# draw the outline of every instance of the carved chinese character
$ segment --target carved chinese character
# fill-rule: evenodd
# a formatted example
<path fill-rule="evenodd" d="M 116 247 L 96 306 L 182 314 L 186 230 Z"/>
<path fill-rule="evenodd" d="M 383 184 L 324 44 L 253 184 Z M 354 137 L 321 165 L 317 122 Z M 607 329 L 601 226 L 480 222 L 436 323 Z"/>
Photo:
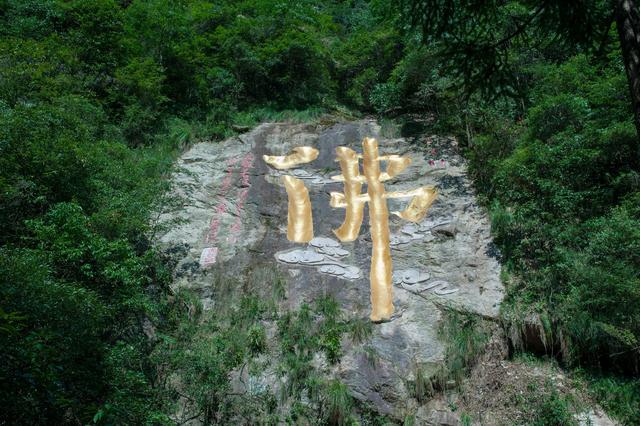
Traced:
<path fill-rule="evenodd" d="M 345 221 L 334 233 L 342 241 L 354 241 L 362 224 L 364 203 L 369 202 L 370 231 L 373 245 L 370 274 L 371 296 L 372 309 L 370 319 L 375 322 L 389 320 L 394 311 L 392 293 L 392 265 L 389 240 L 390 236 L 388 220 L 387 198 L 395 198 L 414 197 L 405 211 L 393 213 L 407 220 L 417 222 L 421 220 L 435 199 L 437 193 L 433 187 L 424 187 L 411 191 L 386 193 L 383 182 L 392 178 L 404 170 L 411 163 L 410 159 L 396 155 L 380 156 L 378 152 L 378 144 L 375 139 L 365 138 L 363 142 L 363 156 L 348 148 L 340 147 L 336 150 L 342 173 L 332 179 L 345 182 L 344 193 L 331 192 L 331 206 L 346 208 Z M 359 158 L 363 159 L 363 176 L 359 174 Z M 367 183 L 367 194 L 361 194 L 362 183 Z M 386 170 L 381 172 L 380 161 L 386 161 Z"/>
<path fill-rule="evenodd" d="M 333 208 L 345 208 L 345 218 L 343 224 L 333 232 L 343 242 L 356 240 L 363 222 L 364 205 L 369 202 L 369 216 L 372 241 L 372 253 L 370 275 L 372 309 L 370 317 L 372 321 L 377 322 L 389 320 L 394 312 L 392 289 L 392 263 L 390 251 L 390 237 L 387 199 L 413 197 L 405 211 L 392 213 L 408 221 L 420 222 L 438 194 L 433 187 L 422 187 L 408 191 L 386 192 L 383 183 L 401 173 L 411 162 L 409 158 L 393 155 L 379 156 L 377 140 L 366 137 L 363 142 L 363 154 L 359 155 L 352 149 L 345 147 L 339 147 L 335 150 L 342 174 L 331 178 L 336 181 L 344 182 L 344 193 L 332 192 L 330 204 Z M 309 242 L 313 237 L 313 226 L 308 191 L 302 181 L 291 176 L 282 176 L 289 199 L 287 237 L 293 242 Z M 318 151 L 310 147 L 299 147 L 286 157 L 264 156 L 265 161 L 277 169 L 284 169 L 311 161 L 318 157 Z M 359 160 L 363 159 L 363 176 L 359 171 Z M 367 193 L 362 193 L 362 186 L 367 183 Z M 385 171 L 380 168 L 382 160 L 386 163 Z"/>
<path fill-rule="evenodd" d="M 291 176 L 282 176 L 281 179 L 285 186 L 288 196 L 288 217 L 287 238 L 293 242 L 310 242 L 313 238 L 313 226 L 311 205 L 308 191 L 303 181 Z"/>
<path fill-rule="evenodd" d="M 313 238 L 313 226 L 311 205 L 307 188 L 301 180 L 291 176 L 281 176 L 281 179 L 285 186 L 288 196 L 288 223 L 287 238 L 293 242 L 310 242 Z M 315 160 L 319 156 L 319 151 L 312 147 L 305 146 L 294 148 L 292 153 L 285 156 L 272 156 L 264 155 L 263 158 L 266 163 L 277 169 L 282 170 L 292 168 Z"/>

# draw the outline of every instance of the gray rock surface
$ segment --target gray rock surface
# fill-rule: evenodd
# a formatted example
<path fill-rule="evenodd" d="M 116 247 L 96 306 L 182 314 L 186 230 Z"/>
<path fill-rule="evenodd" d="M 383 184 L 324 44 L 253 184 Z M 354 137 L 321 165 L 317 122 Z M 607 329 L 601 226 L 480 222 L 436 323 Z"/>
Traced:
<path fill-rule="evenodd" d="M 437 330 L 443 306 L 466 311 L 488 318 L 496 318 L 504 292 L 499 277 L 500 267 L 492 246 L 486 214 L 477 204 L 462 159 L 456 153 L 454 139 L 433 136 L 415 144 L 402 138 L 386 138 L 381 133 L 381 127 L 372 120 L 328 124 L 300 124 L 272 123 L 262 124 L 248 133 L 217 143 L 201 143 L 194 146 L 179 159 L 172 181 L 174 194 L 182 200 L 178 208 L 167 208 L 159 217 L 164 230 L 157 242 L 176 260 L 175 287 L 185 286 L 198 292 L 206 309 L 215 306 L 209 269 L 213 265 L 241 274 L 255 262 L 268 262 L 285 272 L 288 279 L 286 290 L 288 306 L 292 309 L 326 295 L 334 296 L 346 316 L 367 318 L 369 313 L 369 276 L 371 245 L 367 212 L 358 240 L 351 243 L 337 243 L 332 232 L 342 223 L 344 210 L 329 207 L 329 192 L 342 190 L 342 184 L 329 179 L 340 172 L 335 156 L 335 147 L 349 146 L 361 153 L 361 140 L 366 136 L 379 138 L 381 154 L 398 154 L 410 156 L 413 162 L 403 173 L 386 183 L 387 191 L 411 189 L 426 185 L 436 185 L 440 194 L 422 223 L 412 224 L 390 215 L 396 313 L 390 322 L 375 325 L 369 341 L 356 344 L 345 339 L 340 364 L 332 367 L 324 366 L 327 375 L 335 376 L 347 384 L 353 396 L 373 406 L 379 412 L 402 418 L 411 399 L 408 386 L 418 365 L 424 371 L 434 371 L 443 360 L 445 345 L 438 339 Z M 271 170 L 262 160 L 262 154 L 285 155 L 295 146 L 310 145 L 321 151 L 316 161 L 295 169 L 295 175 L 306 182 L 312 202 L 315 238 L 309 245 L 291 243 L 286 238 L 287 196 L 278 176 L 292 172 Z M 409 200 L 389 199 L 389 211 L 404 209 Z M 377 355 L 372 363 L 370 353 Z"/>

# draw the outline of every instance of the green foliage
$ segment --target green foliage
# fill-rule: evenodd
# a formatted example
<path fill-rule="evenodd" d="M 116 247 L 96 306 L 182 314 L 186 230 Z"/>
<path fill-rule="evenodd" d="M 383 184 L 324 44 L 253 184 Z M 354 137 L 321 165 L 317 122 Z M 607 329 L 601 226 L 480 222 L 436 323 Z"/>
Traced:
<path fill-rule="evenodd" d="M 531 413 L 531 417 L 530 424 L 537 426 L 566 426 L 577 425 L 578 423 L 573 416 L 570 403 L 567 399 L 559 395 L 555 389 L 551 388 L 542 392 L 530 389 L 532 392 L 526 398 L 526 405 Z"/>
<path fill-rule="evenodd" d="M 371 95 L 371 101 L 378 112 L 396 108 L 406 110 L 414 109 L 432 111 L 442 110 L 448 102 L 455 101 L 450 97 L 454 94 L 449 91 L 450 81 L 443 73 L 434 49 L 421 46 L 408 45 L 401 60 L 397 62 L 387 81 L 376 86 Z M 450 115 L 442 111 L 441 117 L 447 117 Z"/>
<path fill-rule="evenodd" d="M 171 321 L 178 325 L 178 331 L 160 336 L 161 342 L 155 348 L 151 358 L 164 370 L 169 371 L 178 379 L 164 383 L 164 393 L 168 397 L 177 395 L 183 398 L 183 419 L 195 416 L 210 424 L 233 424 L 239 417 L 251 419 L 269 419 L 268 424 L 286 421 L 295 423 L 306 422 L 312 424 L 351 424 L 354 405 L 346 386 L 337 381 L 326 380 L 316 366 L 318 355 L 324 353 L 327 360 L 339 355 L 340 339 L 350 324 L 341 320 L 337 302 L 329 297 L 320 299 L 312 308 L 306 304 L 293 311 L 273 309 L 283 298 L 276 292 L 270 294 L 270 286 L 277 286 L 282 277 L 270 267 L 260 267 L 246 272 L 242 277 L 225 275 L 221 272 L 215 272 L 214 287 L 218 309 L 202 312 L 196 299 L 185 292 L 177 294 L 181 300 L 173 304 L 169 314 L 176 317 Z M 279 395 L 264 380 L 266 372 L 274 371 L 281 376 L 281 387 Z M 288 407 L 284 412 L 278 409 L 278 401 L 283 406 Z M 247 391 L 238 393 L 237 386 L 243 386 Z M 337 349 L 327 343 L 336 341 Z M 251 290 L 251 294 L 244 293 L 243 287 Z"/>
<path fill-rule="evenodd" d="M 611 2 L 598 0 L 581 0 L 569 2 L 554 0 L 539 2 L 489 2 L 429 0 L 409 0 L 401 2 L 404 19 L 420 32 L 424 42 L 439 45 L 440 55 L 448 72 L 468 91 L 480 91 L 485 97 L 497 94 L 505 94 L 516 97 L 522 96 L 527 89 L 526 79 L 522 78 L 522 71 L 537 49 L 549 57 L 558 56 L 583 48 L 602 47 L 609 43 L 609 30 L 615 17 L 612 11 L 615 7 Z"/>
<path fill-rule="evenodd" d="M 328 410 L 327 419 L 328 423 L 334 425 L 344 425 L 349 424 L 348 421 L 349 420 L 353 403 L 346 386 L 338 381 L 331 381 L 328 386 L 327 395 L 328 403 L 327 412 Z"/>
<path fill-rule="evenodd" d="M 368 340 L 371 336 L 373 332 L 373 325 L 369 319 L 365 318 L 351 320 L 349 328 L 349 332 L 351 340 L 356 343 L 362 343 Z"/>
<path fill-rule="evenodd" d="M 306 2 L 225 2 L 217 4 L 202 0 L 193 2 L 135 1 L 125 7 L 114 0 L 75 0 L 71 2 L 5 2 L 1 18 L 6 25 L 0 43 L 0 54 L 4 78 L 0 84 L 0 95 L 12 106 L 19 102 L 49 99 L 75 93 L 96 101 L 119 128 L 130 144 L 150 143 L 167 118 L 174 114 L 186 119 L 214 121 L 208 125 L 215 137 L 225 136 L 235 113 L 267 106 L 272 109 L 322 107 L 333 105 L 339 94 L 350 93 L 360 106 L 367 106 L 367 89 L 387 74 L 398 55 L 398 37 L 390 26 L 378 32 L 379 44 L 370 44 L 370 28 L 358 19 L 373 23 L 370 7 L 364 3 L 348 7 L 327 3 L 319 6 Z M 335 13 L 345 14 L 341 25 L 333 22 Z M 383 60 L 371 56 L 380 51 L 386 52 Z M 360 72 L 367 68 L 367 79 Z"/>
<path fill-rule="evenodd" d="M 640 382 L 636 379 L 626 379 L 610 376 L 590 376 L 585 374 L 584 376 L 588 383 L 590 392 L 592 393 L 602 407 L 606 409 L 609 415 L 623 424 L 636 425 L 640 423 Z"/>
<path fill-rule="evenodd" d="M 3 334 L 2 366 L 0 370 L 0 378 L 3 402 L 3 418 L 22 424 L 40 422 L 38 413 L 44 414 L 53 421 L 61 422 L 64 408 L 74 411 L 85 410 L 80 401 L 90 401 L 100 393 L 105 374 L 104 362 L 100 357 L 104 344 L 101 340 L 101 334 L 106 326 L 108 308 L 95 292 L 86 288 L 77 288 L 73 285 L 53 278 L 46 261 L 38 251 L 3 249 L 1 259 L 3 309 L 19 314 L 22 319 L 17 325 L 17 332 Z M 82 318 L 82 324 L 71 319 Z M 19 394 L 13 391 L 20 388 Z"/>
<path fill-rule="evenodd" d="M 443 389 L 447 381 L 452 380 L 458 385 L 473 366 L 482 352 L 491 335 L 487 324 L 480 318 L 474 315 L 455 311 L 447 311 L 438 329 L 439 336 L 447 343 L 445 358 L 445 365 L 436 373 L 434 386 Z M 421 374 L 416 374 L 416 389 L 425 392 L 433 387 L 427 386 L 419 382 L 428 379 Z"/>
<path fill-rule="evenodd" d="M 338 46 L 339 49 L 336 54 L 338 61 L 336 72 L 340 87 L 338 92 L 340 95 L 339 100 L 350 106 L 365 110 L 380 109 L 379 104 L 384 102 L 376 90 L 377 85 L 387 79 L 391 71 L 391 66 L 401 58 L 401 38 L 396 31 L 383 27 L 376 29 L 369 27 L 358 27 L 346 41 Z"/>
<path fill-rule="evenodd" d="M 609 352 L 613 361 L 623 363 L 636 355 L 640 333 L 640 313 L 636 307 L 639 300 L 637 269 L 640 265 L 634 251 L 638 246 L 640 239 L 637 229 L 639 222 L 638 217 L 632 217 L 624 207 L 615 208 L 609 215 L 588 222 L 584 228 L 590 237 L 582 251 L 566 251 L 567 265 L 558 265 L 568 269 L 563 276 L 568 286 L 566 298 L 563 302 L 563 324 L 571 334 L 576 357 L 593 352 L 600 353 Z"/>
<path fill-rule="evenodd" d="M 625 80 L 618 63 L 594 72 L 583 72 L 589 67 L 584 56 L 577 56 L 564 64 L 539 66 L 540 83 L 532 96 L 538 101 L 528 112 L 525 120 L 526 130 L 514 133 L 510 142 L 498 144 L 499 149 L 482 152 L 494 139 L 487 135 L 474 148 L 471 158 L 484 190 L 495 200 L 492 210 L 492 224 L 496 242 L 501 246 L 503 256 L 524 278 L 511 294 L 520 299 L 541 299 L 554 319 L 553 324 L 560 327 L 569 351 L 563 354 L 567 360 L 600 363 L 604 354 L 609 354 L 607 364 L 622 365 L 637 355 L 637 341 L 640 336 L 640 313 L 638 309 L 638 261 L 634 256 L 640 236 L 637 232 L 638 151 L 637 138 L 629 114 L 611 107 L 603 99 L 615 98 Z M 481 170 L 487 164 L 490 170 Z"/>
<path fill-rule="evenodd" d="M 285 371 L 296 371 L 300 373 L 293 376 L 299 378 L 290 383 L 292 387 L 288 393 L 296 394 L 305 387 L 304 383 L 307 378 L 308 366 L 316 352 L 322 351 L 330 363 L 334 364 L 339 360 L 341 353 L 341 342 L 342 336 L 349 328 L 350 324 L 340 318 L 337 302 L 331 298 L 322 298 L 317 301 L 314 312 L 308 305 L 303 305 L 299 311 L 292 313 L 288 313 L 278 319 L 278 327 L 283 355 L 291 362 Z M 314 318 L 314 313 L 321 316 L 321 320 Z"/>
<path fill-rule="evenodd" d="M 54 0 L 43 1 L 37 0 L 4 0 L 0 5 L 1 18 L 0 34 L 10 36 L 16 36 L 34 38 L 40 38 L 50 34 L 54 29 L 62 20 L 64 15 L 59 3 Z"/>
<path fill-rule="evenodd" d="M 216 303 L 221 306 L 214 310 L 204 311 L 196 297 L 186 291 L 178 294 L 178 299 L 170 308 L 171 322 L 177 327 L 168 329 L 169 333 L 162 334 L 151 355 L 152 360 L 164 371 L 170 372 L 177 379 L 167 381 L 168 377 L 163 377 L 162 392 L 165 397 L 174 398 L 178 395 L 184 398 L 184 415 L 199 417 L 209 424 L 231 422 L 235 415 L 244 414 L 261 417 L 268 415 L 273 408 L 270 393 L 260 390 L 255 396 L 255 400 L 246 400 L 232 393 L 232 371 L 242 368 L 250 376 L 260 374 L 260 366 L 254 363 L 254 358 L 268 350 L 264 321 L 270 318 L 269 304 L 275 301 L 234 291 L 241 287 L 239 279 L 216 272 L 214 286 L 216 293 Z M 264 284 L 264 271 L 255 271 L 248 279 L 252 289 Z"/>
<path fill-rule="evenodd" d="M 20 328 L 20 334 L 9 332 L 2 356 L 7 357 L 0 371 L 1 387 L 11 393 L 2 395 L 6 405 L 2 415 L 19 423 L 39 423 L 43 417 L 51 422 L 64 423 L 67 415 L 90 420 L 98 409 L 97 402 L 108 398 L 112 408 L 107 417 L 135 423 L 157 413 L 161 400 L 154 400 L 150 380 L 151 369 L 146 360 L 147 345 L 141 333 L 143 315 L 156 316 L 158 308 L 144 291 L 151 285 L 166 285 L 166 278 L 151 252 L 136 250 L 134 243 L 123 236 L 108 238 L 96 230 L 96 224 L 77 203 L 63 202 L 54 205 L 44 217 L 26 222 L 30 235 L 22 248 L 8 246 L 3 249 L 2 277 L 6 280 L 1 286 L 3 307 L 14 314 L 19 313 L 17 325 L 13 321 L 9 324 Z M 11 390 L 22 389 L 18 394 Z"/>

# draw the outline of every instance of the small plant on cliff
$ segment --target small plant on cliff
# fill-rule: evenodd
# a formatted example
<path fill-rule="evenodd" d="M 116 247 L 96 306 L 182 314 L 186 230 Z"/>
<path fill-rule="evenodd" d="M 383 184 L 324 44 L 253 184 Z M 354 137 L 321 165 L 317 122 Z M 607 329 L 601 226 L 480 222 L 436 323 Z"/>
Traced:
<path fill-rule="evenodd" d="M 448 381 L 453 381 L 458 385 L 465 375 L 478 359 L 490 337 L 487 324 L 476 315 L 452 310 L 445 310 L 438 332 L 441 339 L 448 343 L 445 355 L 445 364 L 435 376 L 434 386 L 441 389 L 446 387 Z"/>
<path fill-rule="evenodd" d="M 334 425 L 345 425 L 350 418 L 351 411 L 353 406 L 352 399 L 348 392 L 347 386 L 338 381 L 332 381 L 328 383 L 326 394 L 326 419 L 329 424 Z"/>

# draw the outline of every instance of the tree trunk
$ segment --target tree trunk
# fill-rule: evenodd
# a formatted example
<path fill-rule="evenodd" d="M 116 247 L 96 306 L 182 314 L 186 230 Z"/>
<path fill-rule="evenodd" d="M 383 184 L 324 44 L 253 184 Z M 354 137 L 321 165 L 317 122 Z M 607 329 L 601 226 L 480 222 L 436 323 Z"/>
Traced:
<path fill-rule="evenodd" d="M 638 137 L 640 138 L 640 13 L 638 9 L 637 0 L 617 0 L 616 13 L 616 21 L 623 57 L 624 64 L 628 80 L 633 109 L 635 125 L 637 130 Z"/>

